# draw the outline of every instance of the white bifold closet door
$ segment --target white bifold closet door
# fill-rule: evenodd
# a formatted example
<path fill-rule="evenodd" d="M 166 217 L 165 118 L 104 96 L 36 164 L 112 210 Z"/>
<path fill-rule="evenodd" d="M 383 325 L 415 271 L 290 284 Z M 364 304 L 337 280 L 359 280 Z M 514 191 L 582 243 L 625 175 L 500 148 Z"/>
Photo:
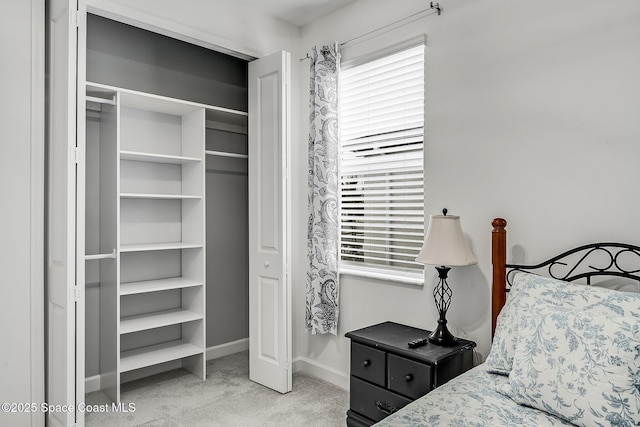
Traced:
<path fill-rule="evenodd" d="M 84 401 L 84 306 L 82 297 L 84 288 L 82 280 L 84 262 L 77 262 L 78 252 L 84 257 L 84 234 L 77 240 L 77 220 L 83 221 L 84 214 L 77 216 L 77 209 L 84 211 L 84 201 L 76 198 L 78 193 L 76 176 L 84 176 L 84 170 L 77 165 L 82 155 L 83 139 L 78 140 L 76 135 L 84 135 L 84 121 L 78 121 L 78 113 L 84 115 L 84 67 L 77 67 L 83 63 L 86 31 L 83 20 L 78 18 L 85 13 L 84 0 L 49 0 L 47 9 L 48 31 L 47 36 L 49 85 L 48 92 L 48 170 L 47 263 L 47 404 L 62 409 L 46 412 L 47 425 L 56 426 L 83 425 L 83 416 L 76 411 L 76 403 Z M 84 185 L 81 177 L 79 186 Z"/>
<path fill-rule="evenodd" d="M 249 293 L 250 379 L 282 393 L 291 392 L 292 384 L 291 360 L 292 350 L 290 251 L 290 185 L 289 181 L 290 147 L 290 108 L 289 83 L 290 53 L 279 52 L 249 63 Z"/>

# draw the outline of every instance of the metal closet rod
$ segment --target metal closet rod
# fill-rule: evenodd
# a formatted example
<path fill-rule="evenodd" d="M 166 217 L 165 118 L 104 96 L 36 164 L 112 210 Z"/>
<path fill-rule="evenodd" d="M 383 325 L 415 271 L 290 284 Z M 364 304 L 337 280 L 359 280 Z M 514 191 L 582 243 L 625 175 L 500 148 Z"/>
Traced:
<path fill-rule="evenodd" d="M 230 157 L 235 158 L 248 159 L 248 155 L 246 154 L 235 153 L 219 151 L 207 150 L 205 150 L 205 154 L 208 155 L 223 157 Z"/>
<path fill-rule="evenodd" d="M 370 35 L 377 32 L 385 29 L 389 27 L 394 26 L 424 13 L 430 10 L 435 10 L 438 16 L 440 16 L 442 12 L 442 9 L 439 3 L 430 2 L 430 6 L 426 9 L 420 11 L 396 21 L 377 28 L 366 33 L 357 36 L 344 42 L 340 43 L 340 48 L 359 39 Z M 298 59 L 301 61 L 311 58 L 308 52 L 305 57 Z"/>
<path fill-rule="evenodd" d="M 116 249 L 113 249 L 111 253 L 99 254 L 86 254 L 85 256 L 85 260 L 87 261 L 92 260 L 111 259 L 115 259 L 116 257 Z"/>

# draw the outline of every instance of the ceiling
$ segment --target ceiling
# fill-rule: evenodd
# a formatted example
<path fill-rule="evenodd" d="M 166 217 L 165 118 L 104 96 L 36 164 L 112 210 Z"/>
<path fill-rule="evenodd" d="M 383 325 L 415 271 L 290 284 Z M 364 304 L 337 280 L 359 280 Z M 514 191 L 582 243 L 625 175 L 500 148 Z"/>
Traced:
<path fill-rule="evenodd" d="M 325 15 L 356 1 L 357 0 L 239 0 L 246 4 L 267 14 L 280 19 L 296 26 L 301 27 Z"/>

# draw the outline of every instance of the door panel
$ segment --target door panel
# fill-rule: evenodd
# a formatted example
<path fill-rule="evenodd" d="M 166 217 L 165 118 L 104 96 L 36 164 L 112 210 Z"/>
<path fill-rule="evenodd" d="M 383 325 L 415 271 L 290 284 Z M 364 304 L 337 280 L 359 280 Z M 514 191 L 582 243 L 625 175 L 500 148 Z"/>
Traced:
<path fill-rule="evenodd" d="M 289 192 L 289 83 L 290 54 L 285 52 L 280 52 L 249 63 L 249 293 L 250 379 L 285 394 L 291 390 L 291 291 L 290 276 L 287 270 L 289 264 Z"/>
<path fill-rule="evenodd" d="M 258 310 L 259 313 L 258 318 L 260 330 L 259 337 L 273 337 L 273 339 L 260 340 L 258 352 L 260 358 L 267 362 L 270 362 L 277 366 L 279 357 L 278 350 L 278 313 L 276 310 L 278 306 L 279 292 L 281 281 L 260 276 L 259 280 L 258 301 L 259 305 Z"/>
<path fill-rule="evenodd" d="M 281 231 L 279 221 L 282 217 L 282 192 L 278 183 L 282 166 L 282 153 L 279 143 L 282 130 L 278 125 L 281 108 L 278 102 L 279 79 L 277 71 L 261 76 L 257 84 L 258 96 L 258 129 L 260 144 L 256 149 L 259 163 L 259 171 L 258 192 L 260 199 L 259 204 L 260 208 L 259 221 L 260 250 L 264 253 L 270 253 L 278 256 L 280 247 L 279 239 Z"/>

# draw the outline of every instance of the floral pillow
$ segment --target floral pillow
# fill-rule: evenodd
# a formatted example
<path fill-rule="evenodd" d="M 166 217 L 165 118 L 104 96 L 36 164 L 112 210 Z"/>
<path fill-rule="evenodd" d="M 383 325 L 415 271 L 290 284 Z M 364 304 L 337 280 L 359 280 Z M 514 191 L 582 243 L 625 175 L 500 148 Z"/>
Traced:
<path fill-rule="evenodd" d="M 578 311 L 564 310 L 545 310 L 544 314 L 524 316 L 519 328 L 520 338 L 517 342 L 509 382 L 501 387 L 500 391 L 518 403 L 539 409 L 579 426 L 640 426 L 640 318 L 604 315 L 593 315 Z"/>
<path fill-rule="evenodd" d="M 514 273 L 512 286 L 505 305 L 498 317 L 492 347 L 486 361 L 488 372 L 508 375 L 512 367 L 512 363 L 519 334 L 518 330 L 523 322 L 523 316 L 532 313 L 538 313 L 550 305 L 561 310 L 578 310 L 593 314 L 640 317 L 640 294 L 625 292 L 566 282 L 530 273 L 518 271 Z"/>

